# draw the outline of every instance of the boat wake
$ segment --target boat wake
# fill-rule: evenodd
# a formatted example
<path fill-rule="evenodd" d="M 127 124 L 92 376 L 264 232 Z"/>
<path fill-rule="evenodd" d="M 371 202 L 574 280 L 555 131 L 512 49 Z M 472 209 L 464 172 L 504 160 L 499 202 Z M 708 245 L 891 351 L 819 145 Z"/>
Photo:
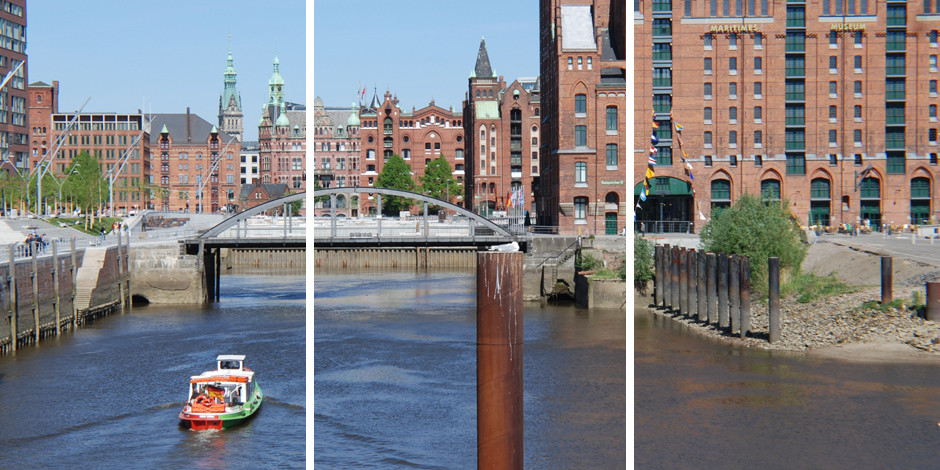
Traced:
<path fill-rule="evenodd" d="M 272 405 L 301 411 L 305 411 L 306 407 L 303 405 L 291 403 L 283 402 L 275 398 L 265 394 L 264 401 L 264 406 L 268 406 Z"/>
<path fill-rule="evenodd" d="M 51 433 L 29 436 L 22 436 L 4 440 L 0 440 L 0 447 L 4 447 L 8 444 L 12 446 L 18 444 L 39 439 L 47 439 L 57 437 L 77 431 L 120 421 L 129 418 L 146 415 L 150 413 L 171 408 L 181 408 L 186 402 L 172 402 L 168 403 L 155 405 L 138 411 L 110 416 L 96 421 L 92 421 L 68 427 L 58 429 L 57 431 Z"/>

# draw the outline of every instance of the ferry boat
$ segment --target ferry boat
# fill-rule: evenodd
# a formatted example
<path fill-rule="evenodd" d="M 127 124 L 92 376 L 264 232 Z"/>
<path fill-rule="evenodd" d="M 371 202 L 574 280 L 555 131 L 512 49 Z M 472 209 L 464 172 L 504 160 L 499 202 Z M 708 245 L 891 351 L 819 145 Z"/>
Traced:
<path fill-rule="evenodd" d="M 245 355 L 218 355 L 217 360 L 217 369 L 191 377 L 189 385 L 189 395 L 185 406 L 179 415 L 181 425 L 196 430 L 226 429 L 244 422 L 252 416 L 261 406 L 263 397 L 262 391 L 253 371 L 244 366 Z"/>

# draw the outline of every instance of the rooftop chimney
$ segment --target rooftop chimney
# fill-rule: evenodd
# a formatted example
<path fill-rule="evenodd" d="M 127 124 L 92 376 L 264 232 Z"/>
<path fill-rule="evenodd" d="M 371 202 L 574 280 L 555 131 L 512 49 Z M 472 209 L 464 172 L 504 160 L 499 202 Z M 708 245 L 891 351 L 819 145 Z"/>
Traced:
<path fill-rule="evenodd" d="M 191 128 L 190 109 L 188 106 L 186 109 L 186 140 L 187 142 L 191 142 Z"/>

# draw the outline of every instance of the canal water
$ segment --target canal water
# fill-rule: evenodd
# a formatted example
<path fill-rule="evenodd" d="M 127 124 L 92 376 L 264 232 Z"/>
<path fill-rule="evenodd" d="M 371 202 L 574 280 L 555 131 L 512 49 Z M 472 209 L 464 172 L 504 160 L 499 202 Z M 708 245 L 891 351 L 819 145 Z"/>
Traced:
<path fill-rule="evenodd" d="M 318 270 L 315 274 L 314 393 L 314 464 L 323 468 L 476 468 L 476 371 L 475 272 L 416 273 L 412 271 L 338 273 Z M 526 305 L 524 323 L 524 458 L 526 468 L 622 468 L 626 467 L 625 316 L 622 310 L 588 312 L 568 306 L 541 306 Z"/>
<path fill-rule="evenodd" d="M 817 358 L 800 353 L 777 353 L 733 347 L 695 335 L 679 322 L 638 309 L 635 319 L 635 394 L 634 447 L 636 468 L 937 468 L 940 450 L 940 364 L 870 364 Z"/>
<path fill-rule="evenodd" d="M 305 276 L 231 276 L 222 277 L 221 302 L 210 306 L 137 306 L 129 313 L 102 318 L 77 331 L 0 358 L 0 468 L 305 468 Z M 246 365 L 255 371 L 265 396 L 262 408 L 250 422 L 230 430 L 194 432 L 180 427 L 178 416 L 186 399 L 189 376 L 214 368 L 217 354 L 246 354 Z"/>

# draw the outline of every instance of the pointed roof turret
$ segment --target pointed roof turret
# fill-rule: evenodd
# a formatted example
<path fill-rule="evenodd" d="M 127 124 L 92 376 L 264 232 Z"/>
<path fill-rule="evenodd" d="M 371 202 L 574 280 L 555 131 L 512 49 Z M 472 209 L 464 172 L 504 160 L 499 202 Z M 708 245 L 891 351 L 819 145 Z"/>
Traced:
<path fill-rule="evenodd" d="M 227 65 L 224 71 L 224 87 L 223 94 L 220 101 L 220 112 L 229 107 L 231 101 L 234 100 L 234 105 L 237 110 L 241 112 L 241 100 L 236 88 L 236 79 L 237 75 L 233 63 L 233 58 L 231 48 L 229 48 L 227 59 Z"/>
<path fill-rule="evenodd" d="M 167 134 L 169 133 L 165 123 L 163 125 L 160 133 L 163 134 Z"/>
<path fill-rule="evenodd" d="M 488 56 L 485 43 L 485 38 L 482 37 L 474 70 L 474 75 L 477 77 L 494 77 Z"/>
<path fill-rule="evenodd" d="M 273 73 L 269 81 L 269 104 L 278 105 L 284 101 L 283 93 L 284 81 L 279 72 L 279 59 L 275 56 L 273 63 Z"/>
<path fill-rule="evenodd" d="M 369 106 L 369 109 L 377 110 L 381 107 L 382 103 L 378 98 L 377 93 L 377 89 L 374 93 L 373 98 Z"/>

